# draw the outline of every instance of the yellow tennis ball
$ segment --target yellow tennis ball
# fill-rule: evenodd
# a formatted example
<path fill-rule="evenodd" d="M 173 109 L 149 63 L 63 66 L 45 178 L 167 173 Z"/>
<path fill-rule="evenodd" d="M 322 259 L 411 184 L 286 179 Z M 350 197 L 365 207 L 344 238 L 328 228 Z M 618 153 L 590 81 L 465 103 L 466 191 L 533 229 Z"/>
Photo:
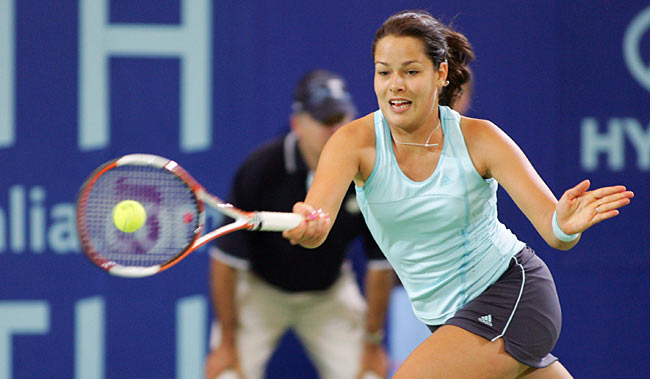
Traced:
<path fill-rule="evenodd" d="M 118 230 L 128 233 L 132 233 L 138 230 L 144 225 L 147 216 L 144 208 L 141 203 L 133 200 L 124 200 L 116 205 L 113 210 L 113 221 Z"/>

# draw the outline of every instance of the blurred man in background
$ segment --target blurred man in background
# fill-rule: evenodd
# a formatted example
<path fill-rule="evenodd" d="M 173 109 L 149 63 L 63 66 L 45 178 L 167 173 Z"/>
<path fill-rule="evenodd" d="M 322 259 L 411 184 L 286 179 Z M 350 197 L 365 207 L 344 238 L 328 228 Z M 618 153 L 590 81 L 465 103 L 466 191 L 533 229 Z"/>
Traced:
<path fill-rule="evenodd" d="M 353 379 L 370 372 L 385 378 L 388 370 L 388 358 L 383 346 L 383 325 L 390 291 L 393 286 L 394 275 L 383 255 L 370 236 L 356 202 L 354 190 L 351 186 L 327 243 L 313 250 L 291 245 L 278 233 L 255 233 L 237 232 L 219 238 L 211 250 L 211 278 L 212 298 L 218 321 L 213 324 L 211 336 L 211 350 L 206 361 L 206 377 L 213 378 L 222 372 L 235 371 L 247 379 L 262 378 L 267 364 L 280 339 L 288 329 L 294 330 L 322 379 Z M 296 86 L 289 133 L 253 151 L 238 170 L 231 188 L 229 201 L 242 209 L 290 212 L 295 201 L 304 198 L 309 187 L 322 149 L 330 136 L 342 125 L 352 119 L 357 111 L 343 79 L 339 75 L 323 70 L 315 70 L 304 76 Z M 347 258 L 350 244 L 358 238 L 362 237 L 367 260 L 365 300 L 361 294 Z"/>

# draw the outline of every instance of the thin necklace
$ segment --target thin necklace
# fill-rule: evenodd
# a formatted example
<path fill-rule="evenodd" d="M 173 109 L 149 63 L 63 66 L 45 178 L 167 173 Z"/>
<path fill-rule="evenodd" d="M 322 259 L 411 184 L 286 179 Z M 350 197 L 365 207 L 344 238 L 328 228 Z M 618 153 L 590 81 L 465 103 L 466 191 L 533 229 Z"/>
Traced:
<path fill-rule="evenodd" d="M 424 144 L 420 143 L 401 142 L 395 139 L 395 138 L 392 132 L 391 133 L 392 138 L 393 140 L 396 144 L 405 145 L 415 146 L 428 147 L 433 147 L 441 145 L 438 143 L 433 144 L 429 144 L 430 139 L 435 131 L 441 126 L 440 119 L 439 122 L 437 126 L 432 130 Z"/>

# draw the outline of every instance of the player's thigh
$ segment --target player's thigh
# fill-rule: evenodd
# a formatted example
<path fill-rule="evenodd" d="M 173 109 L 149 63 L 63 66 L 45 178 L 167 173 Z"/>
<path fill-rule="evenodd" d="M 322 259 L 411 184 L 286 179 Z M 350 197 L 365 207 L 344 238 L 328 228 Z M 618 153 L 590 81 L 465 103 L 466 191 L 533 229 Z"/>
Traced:
<path fill-rule="evenodd" d="M 529 367 L 517 361 L 504 350 L 503 340 L 498 339 L 493 342 L 458 327 L 450 325 L 446 325 L 441 327 L 424 341 L 410 354 L 394 376 L 398 379 L 455 378 L 515 378 L 526 371 Z"/>

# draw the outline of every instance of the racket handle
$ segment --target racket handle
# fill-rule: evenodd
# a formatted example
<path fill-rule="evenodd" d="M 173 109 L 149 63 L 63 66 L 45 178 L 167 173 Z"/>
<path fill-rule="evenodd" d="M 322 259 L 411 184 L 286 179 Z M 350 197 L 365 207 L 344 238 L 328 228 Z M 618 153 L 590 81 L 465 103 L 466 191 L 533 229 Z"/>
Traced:
<path fill-rule="evenodd" d="M 257 225 L 253 230 L 266 231 L 281 231 L 290 230 L 296 227 L 304 221 L 303 217 L 295 213 L 283 212 L 255 212 L 258 220 Z"/>

